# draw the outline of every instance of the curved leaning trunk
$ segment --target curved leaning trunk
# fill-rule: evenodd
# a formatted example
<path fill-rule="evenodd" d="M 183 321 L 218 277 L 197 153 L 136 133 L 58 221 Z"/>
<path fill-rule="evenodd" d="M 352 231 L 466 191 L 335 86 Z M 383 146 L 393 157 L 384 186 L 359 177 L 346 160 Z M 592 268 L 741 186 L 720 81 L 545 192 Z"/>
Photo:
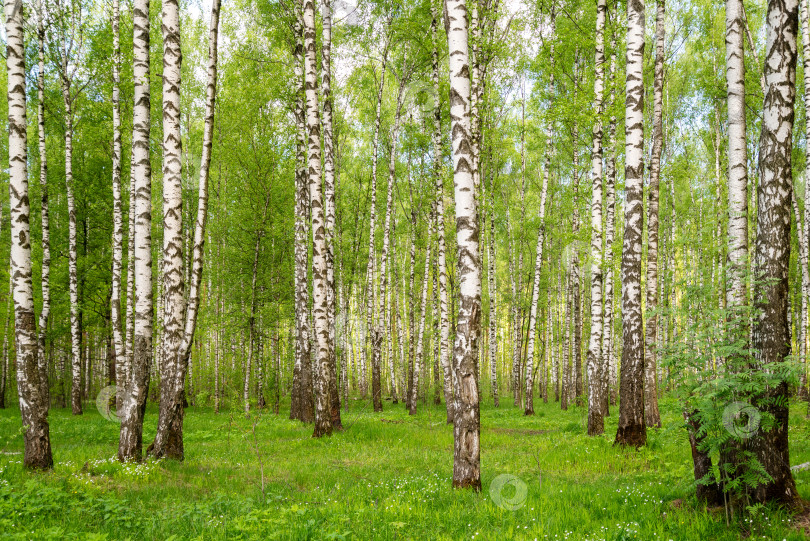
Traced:
<path fill-rule="evenodd" d="M 164 369 L 161 381 L 161 400 L 156 437 L 150 452 L 157 457 L 165 457 L 184 460 L 183 432 L 185 383 L 199 310 L 207 216 L 209 171 L 212 146 L 217 76 L 217 48 L 220 0 L 213 0 L 209 36 L 209 57 L 202 153 L 201 157 L 197 215 L 195 223 L 188 288 L 188 302 L 185 303 L 182 252 L 182 191 L 180 157 L 179 95 L 181 55 L 180 46 L 179 21 L 170 25 L 164 24 L 164 56 L 164 65 L 174 65 L 169 82 L 164 76 L 164 86 L 169 84 L 171 92 L 164 90 L 164 126 L 167 113 L 171 113 L 172 137 L 164 142 L 164 148 L 173 147 L 173 152 L 164 151 L 164 235 L 165 295 L 166 309 L 163 320 L 164 336 Z M 170 5 L 172 10 L 179 10 L 175 3 L 164 1 L 164 15 Z M 164 127 L 164 140 L 170 130 Z M 172 201 L 171 209 L 167 208 L 168 200 Z"/>
<path fill-rule="evenodd" d="M 540 290 L 540 285 L 545 235 L 545 224 L 546 204 L 553 146 L 552 144 L 547 144 L 546 156 L 538 215 L 539 224 L 535 255 L 535 261 L 532 288 L 532 294 L 529 314 L 525 376 L 526 380 L 526 397 L 524 415 L 534 415 L 533 405 L 534 393 L 534 370 L 533 363 L 534 359 L 536 327 Z M 551 35 L 553 40 L 556 32 L 555 14 L 552 8 L 551 19 Z M 549 86 L 553 89 L 554 83 L 553 67 L 554 49 L 553 42 L 551 47 L 552 67 L 552 73 Z M 547 120 L 546 131 L 546 140 L 551 142 L 551 122 Z"/>
<path fill-rule="evenodd" d="M 182 210 L 182 176 L 180 118 L 181 65 L 182 61 L 179 8 L 178 0 L 162 0 L 163 63 L 163 223 L 163 255 L 161 268 L 162 302 L 159 308 L 159 317 L 162 321 L 161 346 L 158 354 L 160 359 L 160 405 L 157 434 L 154 442 L 147 452 L 158 457 L 169 457 L 182 460 L 184 456 L 181 426 L 169 431 L 168 424 L 182 424 L 183 408 L 182 399 L 185 377 L 185 359 L 181 358 L 185 313 Z"/>
<path fill-rule="evenodd" d="M 17 380 L 20 412 L 23 428 L 24 449 L 23 464 L 28 469 L 50 469 L 53 465 L 49 433 L 47 405 L 43 403 L 39 366 L 37 358 L 38 342 L 36 333 L 32 276 L 29 192 L 27 164 L 27 147 L 25 59 L 22 2 L 14 0 L 6 0 L 4 7 L 7 50 L 9 182 L 11 229 L 10 269 L 15 316 L 15 335 L 17 347 Z"/>
<path fill-rule="evenodd" d="M 540 197 L 538 236 L 536 248 L 531 304 L 529 316 L 529 325 L 527 343 L 526 372 L 526 398 L 524 415 L 534 415 L 533 401 L 534 395 L 533 388 L 534 384 L 533 371 L 533 365 L 538 304 L 539 304 L 540 285 L 543 255 L 543 250 L 545 239 L 545 213 L 549 179 L 550 159 L 547 157 Z M 549 156 L 552 151 L 548 149 Z"/>
<path fill-rule="evenodd" d="M 453 487 L 481 490 L 480 469 L 480 435 L 479 394 L 476 370 L 481 314 L 480 260 L 477 241 L 479 233 L 477 206 L 473 172 L 475 161 L 471 154 L 470 95 L 470 69 L 468 59 L 467 11 L 464 0 L 446 0 L 447 15 L 446 24 L 449 54 L 451 128 L 453 153 L 452 157 L 455 194 L 455 205 L 458 257 L 459 303 L 453 361 L 454 378 L 458 391 L 454 408 L 454 460 Z"/>
<path fill-rule="evenodd" d="M 150 107 L 149 70 L 149 0 L 136 0 L 133 9 L 134 71 L 134 94 L 132 156 L 134 182 L 135 186 L 134 255 L 134 316 L 131 370 L 120 430 L 118 457 L 120 461 L 141 461 L 142 454 L 143 423 L 152 362 L 153 300 L 151 221 Z"/>

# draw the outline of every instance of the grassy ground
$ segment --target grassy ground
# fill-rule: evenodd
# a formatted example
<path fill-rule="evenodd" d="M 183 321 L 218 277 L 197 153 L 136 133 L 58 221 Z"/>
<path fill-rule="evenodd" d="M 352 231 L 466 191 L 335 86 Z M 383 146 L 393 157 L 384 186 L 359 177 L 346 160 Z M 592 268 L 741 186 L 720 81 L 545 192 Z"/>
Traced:
<path fill-rule="evenodd" d="M 373 414 L 357 400 L 343 416 L 347 431 L 319 440 L 311 439 L 311 428 L 268 412 L 245 419 L 241 412 L 215 414 L 208 408 L 189 408 L 185 427 L 186 459 L 184 463 L 162 461 L 127 466 L 116 463 L 117 425 L 87 406 L 85 416 L 73 418 L 68 410 L 52 410 L 50 417 L 55 469 L 50 473 L 31 474 L 22 469 L 19 411 L 10 408 L 0 412 L 0 539 L 306 539 L 676 539 L 725 540 L 745 538 L 804 539 L 787 513 L 763 508 L 728 528 L 721 510 L 707 511 L 694 502 L 689 447 L 675 403 L 662 402 L 664 428 L 649 432 L 649 446 L 639 451 L 613 448 L 617 414 L 609 417 L 605 437 L 586 437 L 584 407 L 561 412 L 557 404 L 539 404 L 537 415 L 528 419 L 512 406 L 482 409 L 482 494 L 452 490 L 452 428 L 444 423 L 444 407 L 421 406 L 418 416 L 409 417 L 402 406 L 386 402 L 383 414 Z M 791 462 L 810 462 L 810 422 L 804 420 L 804 407 L 794 406 L 791 422 Z M 796 474 L 800 494 L 810 499 L 810 470 Z M 147 415 L 145 442 L 152 441 L 157 411 L 151 407 Z"/>

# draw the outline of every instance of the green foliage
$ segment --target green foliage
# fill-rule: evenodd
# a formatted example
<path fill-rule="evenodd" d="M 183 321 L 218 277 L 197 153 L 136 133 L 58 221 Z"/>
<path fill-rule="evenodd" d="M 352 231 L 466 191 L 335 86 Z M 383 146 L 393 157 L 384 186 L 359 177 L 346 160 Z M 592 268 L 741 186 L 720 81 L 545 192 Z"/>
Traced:
<path fill-rule="evenodd" d="M 775 428 L 776 420 L 767 406 L 785 405 L 787 398 L 774 396 L 769 391 L 785 383 L 794 384 L 801 366 L 791 357 L 780 363 L 762 366 L 750 344 L 750 324 L 761 312 L 749 303 L 742 306 L 726 306 L 718 301 L 716 290 L 707 285 L 687 283 L 679 284 L 684 295 L 678 308 L 663 310 L 663 315 L 683 323 L 684 335 L 664 348 L 662 362 L 670 375 L 668 385 L 672 387 L 683 411 L 689 413 L 697 422 L 696 436 L 699 449 L 713 457 L 713 471 L 698 483 L 709 485 L 718 484 L 735 506 L 747 507 L 750 503 L 749 495 L 757 486 L 770 482 L 770 477 L 748 443 L 759 432 L 765 433 Z M 754 281 L 751 287 L 756 288 L 762 285 Z"/>
<path fill-rule="evenodd" d="M 247 421 L 241 413 L 214 415 L 210 409 L 189 409 L 186 419 L 186 461 L 120 465 L 114 459 L 117 426 L 90 409 L 79 419 L 64 410 L 53 410 L 50 417 L 56 464 L 52 474 L 31 474 L 22 468 L 19 455 L 0 455 L 0 538 L 7 539 L 457 539 L 699 539 L 736 540 L 745 535 L 775 539 L 802 539 L 789 515 L 772 507 L 751 508 L 741 530 L 726 528 L 723 512 L 707 511 L 693 499 L 691 460 L 683 431 L 677 426 L 681 405 L 666 397 L 660 404 L 665 428 L 650 433 L 650 447 L 635 451 L 613 447 L 611 434 L 616 430 L 617 414 L 607 418 L 606 436 L 591 438 L 582 431 L 583 408 L 575 406 L 563 413 L 556 404 L 537 404 L 538 416 L 527 418 L 511 407 L 482 407 L 482 467 L 484 491 L 480 494 L 450 489 L 452 428 L 444 423 L 443 407 L 423 406 L 416 417 L 408 416 L 403 407 L 386 407 L 383 424 L 378 416 L 360 408 L 343 413 L 345 431 L 323 440 L 311 439 L 311 428 L 267 412 Z M 513 511 L 497 505 L 489 488 L 495 476 L 512 474 L 527 485 L 526 503 Z M 791 437 L 791 455 L 799 461 L 810 460 L 810 439 L 801 437 L 810 431 L 810 423 L 796 414 L 790 424 L 800 437 Z M 0 435 L 9 435 L 19 421 L 17 410 L 0 410 Z M 800 472 L 797 478 L 802 495 L 807 495 L 810 472 Z M 154 427 L 157 411 L 148 409 L 145 427 Z M 21 436 L 14 437 L 8 451 L 21 451 Z M 507 486 L 499 496 L 512 498 L 515 491 Z M 258 446 L 254 444 L 252 429 L 255 421 Z"/>

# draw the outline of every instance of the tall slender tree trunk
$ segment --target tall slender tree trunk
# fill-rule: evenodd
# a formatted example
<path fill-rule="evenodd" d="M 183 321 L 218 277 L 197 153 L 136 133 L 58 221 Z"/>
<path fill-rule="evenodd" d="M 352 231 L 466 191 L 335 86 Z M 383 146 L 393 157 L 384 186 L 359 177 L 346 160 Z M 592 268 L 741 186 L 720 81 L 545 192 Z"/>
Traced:
<path fill-rule="evenodd" d="M 376 235 L 377 223 L 377 159 L 382 109 L 382 102 L 390 41 L 387 37 L 384 47 L 380 79 L 377 97 L 374 134 L 372 144 L 372 176 L 371 197 L 368 262 L 367 273 L 366 313 L 370 346 L 363 349 L 361 392 L 365 398 L 367 382 L 365 370 L 366 364 L 366 352 L 370 349 L 371 353 L 372 375 L 372 399 L 374 406 L 374 411 L 382 411 L 380 377 L 380 353 L 382 338 L 379 334 L 375 317 L 377 293 Z"/>
<path fill-rule="evenodd" d="M 790 332 L 788 321 L 789 266 L 791 245 L 790 236 L 790 203 L 792 184 L 791 160 L 795 94 L 795 77 L 797 53 L 798 0 L 768 3 L 766 52 L 764 75 L 768 86 L 763 105 L 763 117 L 759 156 L 760 183 L 758 189 L 757 233 L 755 249 L 756 303 L 759 312 L 755 319 L 752 338 L 755 360 L 760 370 L 774 371 L 790 354 Z M 788 444 L 789 407 L 787 402 L 788 388 L 786 380 L 764 392 L 754 400 L 754 406 L 773 416 L 777 424 L 768 431 L 760 431 L 748 442 L 771 480 L 754 489 L 754 499 L 759 502 L 775 501 L 790 505 L 798 503 L 799 497 L 791 471 Z"/>
<path fill-rule="evenodd" d="M 615 208 L 616 182 L 616 119 L 615 114 L 611 113 L 608 132 L 609 136 L 605 175 L 605 207 L 606 211 L 605 228 L 605 244 L 603 256 L 604 305 L 603 330 L 601 360 L 603 374 L 602 383 L 602 413 L 603 417 L 609 416 L 609 406 L 612 401 L 613 393 L 612 385 L 613 381 L 613 371 L 615 364 L 613 345 L 614 341 L 613 323 L 614 291 L 613 248 L 617 224 Z M 610 69 L 611 91 L 611 111 L 613 111 L 616 97 L 616 84 L 615 80 L 616 66 L 616 30 L 611 30 L 611 60 Z"/>
<path fill-rule="evenodd" d="M 748 251 L 748 194 L 746 116 L 745 109 L 744 12 L 742 0 L 726 0 L 726 70 L 728 121 L 728 226 L 727 246 L 728 258 L 727 272 L 729 285 L 726 291 L 726 305 L 730 311 L 733 335 L 748 341 L 751 330 L 749 316 L 739 311 L 747 302 L 746 276 Z M 731 470 L 731 474 L 737 476 L 736 467 L 741 461 L 741 443 L 731 440 L 721 447 L 719 461 L 723 470 Z M 705 450 L 697 449 L 697 454 L 693 453 L 696 473 L 700 464 L 711 460 Z M 726 366 L 732 371 L 739 369 L 742 359 L 726 359 Z M 694 423 L 699 426 L 699 421 L 695 418 Z"/>
<path fill-rule="evenodd" d="M 726 0 L 726 80 L 728 88 L 727 100 L 728 104 L 728 183 L 729 205 L 728 268 L 729 284 L 727 305 L 732 306 L 740 306 L 746 302 L 746 268 L 748 253 L 748 209 L 747 145 L 745 110 L 745 74 L 743 32 L 743 13 L 742 0 Z"/>
<path fill-rule="evenodd" d="M 564 284 L 565 288 L 564 293 L 564 309 L 563 328 L 562 332 L 563 336 L 563 351 L 562 360 L 563 364 L 562 371 L 561 398 L 561 410 L 567 410 L 570 400 L 571 348 L 572 295 L 571 286 L 572 278 L 569 272 L 565 272 Z"/>
<path fill-rule="evenodd" d="M 53 465 L 49 433 L 48 410 L 42 391 L 42 383 L 37 356 L 38 345 L 33 294 L 30 234 L 30 214 L 27 163 L 26 85 L 25 74 L 24 23 L 23 2 L 8 0 L 4 3 L 7 51 L 6 58 L 7 68 L 8 116 L 9 184 L 11 221 L 11 276 L 15 315 L 15 332 L 17 351 L 17 382 L 24 443 L 23 465 L 30 469 L 51 469 Z"/>
<path fill-rule="evenodd" d="M 311 209 L 313 254 L 313 303 L 314 329 L 317 351 L 316 360 L 317 364 L 316 401 L 316 416 L 313 437 L 320 437 L 332 433 L 332 400 L 330 394 L 332 387 L 330 383 L 332 372 L 330 368 L 334 320 L 330 320 L 327 269 L 328 252 L 326 238 L 325 214 L 321 181 L 321 155 L 320 124 L 316 48 L 315 42 L 316 34 L 315 9 L 314 0 L 304 0 L 303 18 L 304 32 L 304 56 L 306 123 L 306 132 L 308 136 L 308 169 Z"/>
<path fill-rule="evenodd" d="M 444 185 L 441 167 L 442 150 L 441 105 L 439 57 L 438 48 L 439 44 L 437 31 L 439 15 L 433 2 L 431 6 L 432 21 L 431 28 L 433 44 L 432 59 L 432 76 L 434 100 L 433 117 L 433 166 L 432 170 L 436 194 L 436 217 L 438 284 L 439 289 L 440 327 L 439 354 L 440 362 L 443 372 L 443 379 L 444 397 L 446 409 L 446 419 L 448 424 L 452 422 L 454 401 L 452 379 L 452 369 L 450 353 L 450 345 L 449 300 L 446 269 L 445 231 L 444 222 Z"/>
<path fill-rule="evenodd" d="M 588 435 L 601 435 L 604 431 L 603 394 L 605 373 L 602 369 L 601 352 L 603 336 L 602 317 L 602 284 L 603 280 L 602 263 L 603 259 L 602 246 L 602 205 L 603 183 L 603 152 L 602 143 L 603 131 L 602 122 L 604 90 L 604 32 L 607 8 L 607 0 L 597 0 L 597 9 L 595 51 L 595 59 L 594 108 L 596 112 L 596 118 L 594 122 L 591 157 L 592 194 L 591 209 L 591 325 L 586 365 L 588 373 Z"/>
<path fill-rule="evenodd" d="M 112 356 L 114 360 L 115 380 L 117 386 L 116 395 L 116 406 L 119 411 L 122 407 L 126 386 L 125 359 L 126 355 L 122 323 L 121 298 L 123 254 L 123 216 L 121 174 L 122 142 L 120 108 L 120 72 L 121 58 L 120 35 L 120 13 L 119 0 L 113 0 L 112 26 L 113 38 L 113 82 L 112 99 L 113 133 L 112 178 L 113 209 L 112 262 L 110 319 L 112 338 Z"/>
<path fill-rule="evenodd" d="M 416 408 L 417 398 L 419 394 L 419 375 L 423 362 L 425 326 L 427 317 L 428 303 L 428 287 L 430 279 L 431 245 L 430 240 L 433 234 L 433 217 L 428 217 L 428 230 L 423 280 L 421 296 L 421 305 L 420 318 L 414 366 L 414 378 L 409 410 L 410 415 L 416 415 Z"/>
<path fill-rule="evenodd" d="M 653 144 L 650 171 L 648 210 L 648 231 L 646 281 L 646 310 L 652 312 L 647 320 L 646 331 L 646 346 L 644 362 L 645 381 L 644 394 L 645 424 L 651 427 L 661 427 L 661 421 L 658 406 L 657 371 L 657 338 L 658 316 L 654 312 L 658 304 L 658 274 L 659 184 L 663 143 L 663 94 L 664 72 L 665 20 L 666 11 L 665 0 L 657 0 L 656 31 L 656 47 L 654 71 Z"/>
<path fill-rule="evenodd" d="M 290 419 L 297 419 L 305 423 L 314 422 L 314 403 L 312 385 L 312 375 L 308 313 L 308 287 L 307 270 L 308 260 L 307 237 L 307 218 L 309 214 L 309 190 L 307 177 L 304 78 L 303 12 L 300 0 L 296 0 L 294 25 L 295 43 L 293 53 L 297 95 L 295 109 L 297 130 L 296 171 L 295 241 L 295 292 L 296 343 L 291 400 Z"/>
<path fill-rule="evenodd" d="M 51 261 L 50 246 L 49 207 L 47 179 L 47 152 L 45 126 L 45 108 L 44 104 L 45 80 L 44 70 L 45 62 L 45 9 L 41 0 L 38 4 L 37 27 L 38 49 L 37 99 L 39 151 L 39 179 L 41 191 L 42 260 L 41 275 L 42 307 L 39 319 L 38 350 L 38 361 L 42 391 L 42 399 L 47 408 L 50 403 L 50 393 L 48 381 L 48 364 L 45 350 L 50 310 L 50 265 Z"/>
<path fill-rule="evenodd" d="M 415 289 L 416 259 L 416 238 L 417 234 L 415 230 L 417 223 L 415 207 L 412 202 L 411 207 L 411 221 L 412 225 L 410 250 L 409 257 L 410 264 L 409 265 L 410 270 L 408 294 L 408 321 L 409 325 L 408 334 L 408 353 L 407 390 L 406 407 L 410 412 L 412 398 L 415 394 L 414 390 L 416 345 L 415 340 L 415 311 L 416 299 L 414 293 Z"/>
<path fill-rule="evenodd" d="M 334 149 L 331 83 L 331 47 L 332 5 L 331 0 L 323 0 L 322 37 L 322 60 L 321 65 L 322 75 L 323 113 L 322 123 L 323 129 L 323 185 L 325 209 L 326 269 L 327 295 L 327 319 L 331 322 L 336 322 L 335 265 L 335 225 L 336 221 L 335 196 L 336 189 L 335 174 L 335 153 Z M 340 407 L 340 396 L 338 388 L 335 325 L 331 324 L 329 342 L 330 400 L 331 421 L 333 429 L 342 430 Z"/>
<path fill-rule="evenodd" d="M 645 23 L 644 0 L 633 0 L 627 3 L 625 141 L 625 226 L 622 259 L 622 309 L 624 345 L 622 351 L 620 396 L 620 415 L 615 443 L 624 446 L 640 447 L 646 444 L 646 426 L 644 416 L 644 350 L 643 317 L 641 309 L 641 270 L 643 215 L 643 179 L 644 159 L 643 154 L 644 136 L 643 117 L 644 103 L 643 70 Z"/>
<path fill-rule="evenodd" d="M 810 301 L 810 272 L 808 272 L 808 249 L 808 231 L 810 231 L 810 189 L 810 159 L 806 159 L 804 176 L 805 180 L 804 224 L 797 214 L 796 219 L 797 231 L 801 240 L 800 245 L 803 251 L 802 260 L 802 315 L 801 326 L 800 353 L 802 368 L 800 376 L 800 387 L 806 397 L 810 397 L 807 387 L 808 322 L 808 312 Z M 804 95 L 805 111 L 810 105 L 810 17 L 808 5 L 806 0 L 800 0 L 800 11 L 802 31 L 802 56 L 804 71 Z M 805 122 L 805 136 L 810 135 L 810 123 Z M 810 158 L 810 149 L 808 149 L 806 158 Z M 798 211 L 798 204 L 795 209 Z"/>
<path fill-rule="evenodd" d="M 7 343 L 8 339 L 8 332 L 9 324 L 12 318 L 13 302 L 13 287 L 10 279 L 9 284 L 6 307 L 3 339 L 2 340 L 2 350 L 0 360 L 0 409 L 6 409 L 6 391 L 8 387 L 9 359 Z"/>
<path fill-rule="evenodd" d="M 183 251 L 182 144 L 180 125 L 180 96 L 182 59 L 180 25 L 180 8 L 177 0 L 162 0 L 163 65 L 163 238 L 162 283 L 163 287 L 161 372 L 160 391 L 160 405 L 156 439 L 147 452 L 158 457 L 167 457 L 182 460 L 184 456 L 182 429 L 168 430 L 167 424 L 182 418 L 184 385 L 187 363 L 182 355 L 186 311 Z"/>
<path fill-rule="evenodd" d="M 212 151 L 214 121 L 216 104 L 218 49 L 218 34 L 221 0 L 213 0 L 212 4 L 209 31 L 207 80 L 201 157 L 200 162 L 197 213 L 194 229 L 193 243 L 191 247 L 191 256 L 188 286 L 188 297 L 184 325 L 183 340 L 180 352 L 180 360 L 187 365 L 189 361 L 199 310 L 201 293 L 207 218 L 208 212 L 210 164 Z"/>
<path fill-rule="evenodd" d="M 174 299 L 174 303 L 180 303 L 183 309 L 175 314 L 179 325 L 177 341 L 176 357 L 167 356 L 165 361 L 176 363 L 171 373 L 167 372 L 173 381 L 167 386 L 161 387 L 161 406 L 153 452 L 157 456 L 165 456 L 182 460 L 184 456 L 183 439 L 184 404 L 186 371 L 190 371 L 191 348 L 195 331 L 200 300 L 207 215 L 209 170 L 212 146 L 217 75 L 217 47 L 220 0 L 213 0 L 209 36 L 209 52 L 203 137 L 198 196 L 198 207 L 194 230 L 194 238 L 190 253 L 191 259 L 188 275 L 188 302 L 184 303 L 176 293 L 167 296 L 167 300 Z M 184 284 L 182 258 L 178 255 L 184 252 L 178 241 L 182 235 L 181 231 L 176 233 L 174 244 L 177 258 L 181 260 L 175 271 L 174 280 Z M 164 322 L 164 333 L 176 326 L 174 322 L 169 326 Z M 182 213 L 181 209 L 173 218 L 178 221 Z M 179 131 L 176 135 L 179 148 Z M 164 231 L 164 249 L 166 235 Z M 175 173 L 179 179 L 180 173 Z M 172 54 L 179 55 L 179 51 Z M 179 74 L 177 80 L 179 86 Z"/>
<path fill-rule="evenodd" d="M 489 203 L 490 229 L 488 242 L 488 284 L 489 306 L 489 356 L 491 389 L 495 408 L 500 406 L 497 371 L 497 356 L 498 350 L 497 327 L 497 303 L 496 248 L 496 234 L 494 204 L 494 197 L 491 197 Z M 494 189 L 489 192 L 494 194 Z"/>
<path fill-rule="evenodd" d="M 459 306 L 454 350 L 453 369 L 458 389 L 454 410 L 454 463 L 453 486 L 480 491 L 480 424 L 477 373 L 477 356 L 480 337 L 481 300 L 480 261 L 478 250 L 478 215 L 473 170 L 476 161 L 471 154 L 470 97 L 467 15 L 465 0 L 446 0 L 447 14 L 446 25 L 449 52 L 451 121 L 458 255 Z"/>
<path fill-rule="evenodd" d="M 134 98 L 132 156 L 135 191 L 134 300 L 134 341 L 132 347 L 132 365 L 121 425 L 118 458 L 122 461 L 140 461 L 142 456 L 143 425 L 152 359 L 153 303 L 152 283 L 151 200 L 150 130 L 149 45 L 149 0 L 135 0 L 133 13 L 134 41 Z"/>
<path fill-rule="evenodd" d="M 382 412 L 381 381 L 381 371 L 382 341 L 385 334 L 387 306 L 386 301 L 388 293 L 389 259 L 389 254 L 391 243 L 391 225 L 396 177 L 397 147 L 403 100 L 407 79 L 403 68 L 398 94 L 394 124 L 391 131 L 391 146 L 385 220 L 383 235 L 383 246 L 380 261 L 380 289 L 378 298 L 379 304 L 373 339 L 372 374 L 373 407 L 375 412 Z"/>
<path fill-rule="evenodd" d="M 77 231 L 73 176 L 72 172 L 73 134 L 73 97 L 71 93 L 71 86 L 72 82 L 68 65 L 69 60 L 67 50 L 63 48 L 62 52 L 60 76 L 64 108 L 65 138 L 65 177 L 67 196 L 68 220 L 68 265 L 70 309 L 71 363 L 72 384 L 71 389 L 71 402 L 73 415 L 82 415 L 82 371 L 81 330 L 79 301 Z"/>

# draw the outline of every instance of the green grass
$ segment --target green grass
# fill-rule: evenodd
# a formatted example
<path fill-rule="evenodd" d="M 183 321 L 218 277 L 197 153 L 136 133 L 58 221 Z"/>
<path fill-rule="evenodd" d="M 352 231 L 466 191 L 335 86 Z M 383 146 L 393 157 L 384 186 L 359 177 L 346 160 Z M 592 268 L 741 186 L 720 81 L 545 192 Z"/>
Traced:
<path fill-rule="evenodd" d="M 21 467 L 22 451 L 19 414 L 16 409 L 0 410 L 0 526 L 0 539 L 310 539 L 668 539 L 725 540 L 745 538 L 804 539 L 787 513 L 771 508 L 727 528 L 722 510 L 706 510 L 694 501 L 690 451 L 675 402 L 662 401 L 663 429 L 649 431 L 649 447 L 636 451 L 612 447 L 618 411 L 608 419 L 605 437 L 586 437 L 584 407 L 562 412 L 557 404 L 538 404 L 537 416 L 526 418 L 514 407 L 482 408 L 482 494 L 452 489 L 452 428 L 444 423 L 444 407 L 421 406 L 418 416 L 408 417 L 402 405 L 386 404 L 383 414 L 374 414 L 357 400 L 343 416 L 347 431 L 319 440 L 311 439 L 312 428 L 268 412 L 246 420 L 241 412 L 215 414 L 209 408 L 189 408 L 185 426 L 186 462 L 150 461 L 135 466 L 116 463 L 118 425 L 103 418 L 89 404 L 83 417 L 72 417 L 69 410 L 51 410 L 50 419 L 55 465 L 53 473 L 29 473 Z M 489 485 L 500 474 L 514 475 L 526 485 L 526 502 L 515 509 L 494 503 Z M 792 463 L 810 461 L 810 423 L 804 419 L 804 405 L 793 405 L 790 434 Z M 156 409 L 149 407 L 144 442 L 151 442 L 156 424 Z M 804 497 L 810 496 L 810 471 L 797 473 L 798 488 Z M 509 504 L 520 488 L 508 484 L 500 494 Z"/>

